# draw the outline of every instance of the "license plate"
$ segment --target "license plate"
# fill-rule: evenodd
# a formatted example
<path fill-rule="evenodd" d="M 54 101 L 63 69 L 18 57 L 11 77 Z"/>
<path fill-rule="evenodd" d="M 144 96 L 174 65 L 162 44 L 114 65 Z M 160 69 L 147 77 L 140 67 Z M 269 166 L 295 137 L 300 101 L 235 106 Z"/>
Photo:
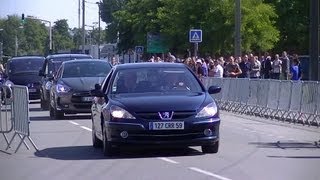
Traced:
<path fill-rule="evenodd" d="M 89 102 L 93 100 L 93 97 L 82 97 L 82 101 Z"/>
<path fill-rule="evenodd" d="M 184 122 L 150 122 L 149 125 L 149 129 L 152 130 L 183 130 L 184 128 Z"/>
<path fill-rule="evenodd" d="M 28 91 L 34 93 L 32 92 L 36 92 L 36 89 L 28 89 Z"/>

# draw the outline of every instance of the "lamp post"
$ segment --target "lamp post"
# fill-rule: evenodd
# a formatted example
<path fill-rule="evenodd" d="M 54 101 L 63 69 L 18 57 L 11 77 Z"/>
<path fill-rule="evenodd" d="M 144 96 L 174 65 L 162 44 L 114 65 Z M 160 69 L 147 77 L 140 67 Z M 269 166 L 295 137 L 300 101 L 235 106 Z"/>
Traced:
<path fill-rule="evenodd" d="M 52 52 L 52 29 L 51 22 L 47 20 L 36 18 L 38 17 L 28 16 L 26 17 L 29 19 L 40 20 L 41 21 L 49 24 L 49 51 Z"/>
<path fill-rule="evenodd" d="M 101 56 L 100 51 L 101 37 L 101 3 L 102 5 L 101 1 L 95 3 L 97 4 L 99 9 L 98 16 L 99 20 L 98 21 L 98 29 L 99 27 L 98 31 L 99 35 L 98 36 L 98 57 L 100 60 Z"/>

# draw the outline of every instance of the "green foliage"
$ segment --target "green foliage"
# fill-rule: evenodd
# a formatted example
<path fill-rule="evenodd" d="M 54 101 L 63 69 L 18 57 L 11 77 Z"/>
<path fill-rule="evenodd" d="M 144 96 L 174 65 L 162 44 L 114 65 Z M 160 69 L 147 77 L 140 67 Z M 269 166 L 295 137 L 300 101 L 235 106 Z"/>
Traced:
<path fill-rule="evenodd" d="M 185 52 L 186 49 L 191 48 L 193 45 L 188 42 L 188 33 L 191 28 L 199 28 L 203 30 L 203 42 L 198 45 L 202 53 L 209 53 L 228 54 L 233 53 L 234 41 L 234 13 L 235 9 L 234 0 L 190 0 L 186 1 L 182 0 L 135 0 L 121 1 L 121 7 L 118 0 L 104 2 L 105 6 L 110 5 L 109 9 L 104 11 L 103 20 L 114 25 L 111 30 L 113 39 L 115 39 L 115 31 L 119 31 L 119 48 L 125 50 L 132 48 L 136 45 L 146 45 L 146 36 L 148 32 L 155 33 L 160 33 L 166 38 L 166 42 L 172 51 L 177 52 Z M 274 25 L 277 15 L 273 6 L 263 3 L 262 0 L 242 0 L 242 30 L 241 28 L 243 42 L 242 47 L 244 51 L 266 51 L 272 49 L 279 40 L 279 32 Z"/>
<path fill-rule="evenodd" d="M 55 22 L 54 21 L 53 32 L 53 49 L 55 52 L 69 50 L 73 48 L 74 46 L 71 36 L 69 32 L 69 27 L 66 19 L 62 19 Z"/>

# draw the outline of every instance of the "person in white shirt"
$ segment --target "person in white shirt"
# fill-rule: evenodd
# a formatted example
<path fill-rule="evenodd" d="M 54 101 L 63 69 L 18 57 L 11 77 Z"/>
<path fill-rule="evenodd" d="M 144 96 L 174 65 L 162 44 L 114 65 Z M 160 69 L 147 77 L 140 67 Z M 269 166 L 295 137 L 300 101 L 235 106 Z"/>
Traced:
<path fill-rule="evenodd" d="M 220 61 L 216 60 L 214 62 L 214 69 L 213 67 L 214 76 L 212 77 L 216 77 L 221 78 L 223 77 L 223 71 L 224 71 L 221 65 L 220 66 Z"/>
<path fill-rule="evenodd" d="M 272 63 L 272 79 L 278 79 L 278 80 L 280 79 L 280 75 L 282 71 L 282 62 L 279 58 L 279 55 L 277 54 L 275 55 L 275 59 Z"/>

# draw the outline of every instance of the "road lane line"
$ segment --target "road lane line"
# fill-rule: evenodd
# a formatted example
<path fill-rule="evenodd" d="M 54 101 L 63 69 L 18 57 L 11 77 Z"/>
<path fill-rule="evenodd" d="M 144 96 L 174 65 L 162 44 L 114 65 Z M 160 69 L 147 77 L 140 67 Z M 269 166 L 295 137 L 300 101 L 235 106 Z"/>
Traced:
<path fill-rule="evenodd" d="M 70 123 L 75 125 L 79 125 L 79 124 L 73 121 L 69 121 Z"/>
<path fill-rule="evenodd" d="M 88 131 L 93 131 L 89 128 L 84 126 L 79 126 L 82 128 Z"/>
<path fill-rule="evenodd" d="M 286 138 L 283 136 L 278 136 L 278 138 Z"/>
<path fill-rule="evenodd" d="M 177 162 L 168 158 L 162 157 L 157 158 L 159 159 L 173 164 L 179 164 L 179 162 Z"/>
<path fill-rule="evenodd" d="M 230 179 L 225 177 L 215 174 L 212 173 L 195 167 L 189 167 L 189 169 L 190 169 L 197 172 L 204 174 L 209 176 L 214 177 L 221 180 L 232 180 Z"/>

